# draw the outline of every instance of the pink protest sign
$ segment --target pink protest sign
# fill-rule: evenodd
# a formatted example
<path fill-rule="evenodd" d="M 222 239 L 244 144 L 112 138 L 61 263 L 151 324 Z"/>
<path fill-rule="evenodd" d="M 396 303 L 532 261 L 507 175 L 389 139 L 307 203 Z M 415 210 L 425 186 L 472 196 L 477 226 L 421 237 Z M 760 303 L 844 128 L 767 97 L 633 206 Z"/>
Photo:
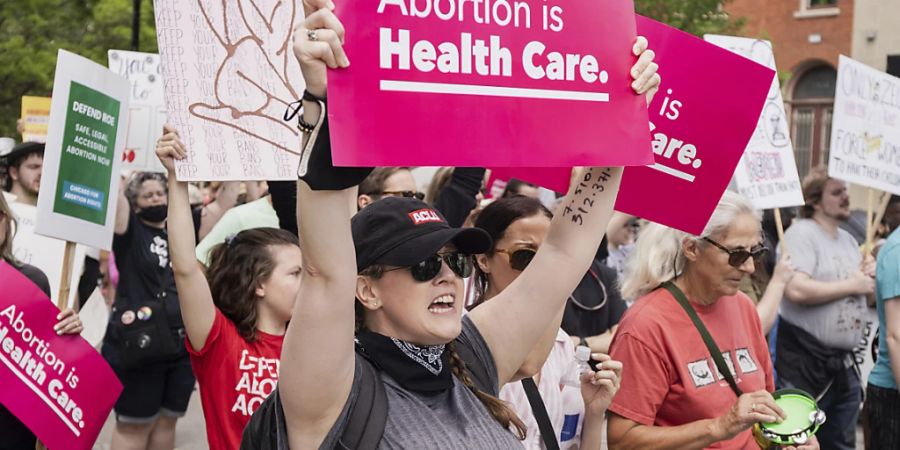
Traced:
<path fill-rule="evenodd" d="M 774 70 L 653 20 L 638 16 L 638 33 L 648 38 L 651 48 L 655 50 L 662 84 L 650 107 L 650 125 L 655 163 L 651 166 L 626 168 L 616 206 L 617 210 L 695 234 L 701 233 L 728 184 L 756 126 L 774 76 Z"/>
<path fill-rule="evenodd" d="M 336 12 L 346 28 L 344 47 L 352 66 L 328 72 L 329 115 L 334 164 L 346 166 L 435 166 L 528 167 L 588 165 L 643 165 L 653 162 L 645 126 L 647 114 L 643 97 L 632 92 L 629 71 L 636 59 L 630 51 L 636 38 L 632 1 L 574 2 L 558 0 L 498 0 L 490 1 L 384 0 L 353 3 L 339 0 Z"/>
<path fill-rule="evenodd" d="M 490 177 L 487 186 L 492 195 L 496 185 L 501 194 L 508 180 L 515 178 L 556 192 L 564 193 L 568 192 L 571 170 L 570 168 L 491 168 Z"/>
<path fill-rule="evenodd" d="M 0 402 L 30 429 L 50 450 L 63 449 L 83 450 L 91 449 L 112 407 L 122 390 L 122 385 L 102 357 L 82 337 L 71 335 L 59 336 L 53 331 L 58 310 L 38 287 L 7 263 L 0 261 L 0 284 L 5 292 L 0 299 Z"/>

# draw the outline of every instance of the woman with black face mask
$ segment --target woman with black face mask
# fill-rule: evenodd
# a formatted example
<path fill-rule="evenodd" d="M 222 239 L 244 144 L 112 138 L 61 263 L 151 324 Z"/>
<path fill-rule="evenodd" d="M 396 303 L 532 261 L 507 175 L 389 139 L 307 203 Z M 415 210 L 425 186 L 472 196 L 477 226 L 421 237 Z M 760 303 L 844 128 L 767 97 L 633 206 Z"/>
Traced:
<path fill-rule="evenodd" d="M 184 328 L 172 269 L 169 257 L 166 224 L 168 198 L 166 176 L 158 173 L 138 172 L 127 183 L 123 180 L 119 193 L 113 243 L 113 249 L 120 276 L 118 287 L 102 349 L 102 353 L 123 383 L 124 389 L 115 406 L 116 422 L 111 448 L 147 448 L 150 443 L 157 448 L 174 448 L 175 425 L 178 418 L 184 415 L 195 381 L 184 342 Z"/>

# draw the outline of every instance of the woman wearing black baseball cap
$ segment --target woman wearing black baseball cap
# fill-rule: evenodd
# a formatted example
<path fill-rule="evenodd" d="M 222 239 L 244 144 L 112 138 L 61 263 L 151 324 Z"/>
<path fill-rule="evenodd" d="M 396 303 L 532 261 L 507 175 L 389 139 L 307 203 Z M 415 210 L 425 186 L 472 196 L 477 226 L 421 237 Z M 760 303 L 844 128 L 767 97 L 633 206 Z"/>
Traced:
<path fill-rule="evenodd" d="M 367 173 L 366 169 L 332 167 L 325 107 L 326 69 L 350 65 L 342 49 L 343 29 L 328 0 L 306 0 L 306 19 L 295 31 L 295 49 L 307 86 L 299 125 L 305 135 L 297 203 L 298 222 L 304 257 L 303 282 L 284 341 L 278 391 L 268 399 L 276 403 L 275 414 L 255 414 L 276 425 L 263 434 L 252 420 L 243 437 L 247 449 L 260 440 L 277 448 L 521 448 L 522 423 L 496 396 L 499 386 L 511 380 L 546 328 L 589 266 L 611 214 L 622 172 L 618 167 L 585 169 L 566 201 L 566 211 L 554 218 L 545 242 L 524 274 L 491 301 L 461 319 L 463 303 L 463 278 L 472 273 L 471 255 L 491 249 L 491 239 L 482 229 L 452 229 L 439 213 L 414 198 L 387 198 L 371 204 L 350 220 L 356 201 L 355 186 Z M 367 408 L 367 377 L 377 377 L 382 382 L 389 414 L 370 413 L 372 421 L 385 420 L 373 446 L 367 438 L 351 443 L 346 439 L 355 428 L 374 429 L 356 419 L 360 408 Z M 641 56 L 634 69 L 636 93 L 655 92 L 660 80 L 645 40 L 640 38 L 633 51 Z"/>

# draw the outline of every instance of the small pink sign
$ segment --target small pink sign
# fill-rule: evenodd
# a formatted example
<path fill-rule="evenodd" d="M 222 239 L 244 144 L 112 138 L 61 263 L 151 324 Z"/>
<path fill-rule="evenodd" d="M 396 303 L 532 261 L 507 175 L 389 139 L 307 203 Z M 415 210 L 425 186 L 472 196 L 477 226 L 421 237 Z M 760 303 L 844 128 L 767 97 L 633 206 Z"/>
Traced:
<path fill-rule="evenodd" d="M 328 70 L 329 115 L 334 164 L 344 166 L 428 166 L 569 167 L 577 165 L 644 165 L 653 162 L 648 137 L 643 126 L 648 117 L 644 98 L 633 93 L 629 71 L 636 59 L 630 51 L 636 38 L 632 0 L 577 2 L 557 0 L 486 1 L 386 0 L 351 3 L 345 0 L 338 2 L 336 13 L 346 27 L 345 50 L 352 64 L 348 69 Z"/>
<path fill-rule="evenodd" d="M 655 163 L 651 166 L 626 168 L 616 204 L 617 210 L 694 234 L 702 232 L 728 184 L 756 126 L 775 72 L 753 61 L 653 20 L 638 16 L 638 33 L 647 37 L 657 56 L 662 84 L 650 107 L 650 126 Z"/>
<path fill-rule="evenodd" d="M 37 286 L 7 263 L 0 261 L 0 283 L 4 292 L 0 300 L 0 402 L 36 434 L 38 439 L 51 450 L 63 449 L 90 450 L 122 389 L 121 383 L 105 361 L 90 344 L 79 336 L 71 335 L 58 336 L 53 330 L 59 311 Z"/>
<path fill-rule="evenodd" d="M 571 169 L 567 168 L 511 168 L 499 167 L 490 169 L 490 176 L 487 186 L 492 198 L 493 197 L 499 196 L 505 188 L 507 182 L 513 178 L 523 181 L 557 192 L 566 193 L 568 190 L 570 179 Z M 495 186 L 500 192 L 494 195 Z"/>

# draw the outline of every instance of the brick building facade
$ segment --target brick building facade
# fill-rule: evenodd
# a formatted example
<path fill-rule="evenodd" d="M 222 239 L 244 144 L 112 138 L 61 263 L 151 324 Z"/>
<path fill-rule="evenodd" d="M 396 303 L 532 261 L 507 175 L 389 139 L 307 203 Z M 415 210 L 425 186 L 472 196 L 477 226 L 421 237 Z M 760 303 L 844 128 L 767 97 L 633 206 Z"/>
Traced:
<path fill-rule="evenodd" d="M 869 0 L 730 0 L 723 8 L 730 16 L 744 19 L 743 35 L 772 41 L 790 121 L 795 154 L 801 177 L 812 167 L 827 162 L 839 54 L 853 55 L 854 25 L 857 3 Z M 899 3 L 900 0 L 880 0 Z"/>

